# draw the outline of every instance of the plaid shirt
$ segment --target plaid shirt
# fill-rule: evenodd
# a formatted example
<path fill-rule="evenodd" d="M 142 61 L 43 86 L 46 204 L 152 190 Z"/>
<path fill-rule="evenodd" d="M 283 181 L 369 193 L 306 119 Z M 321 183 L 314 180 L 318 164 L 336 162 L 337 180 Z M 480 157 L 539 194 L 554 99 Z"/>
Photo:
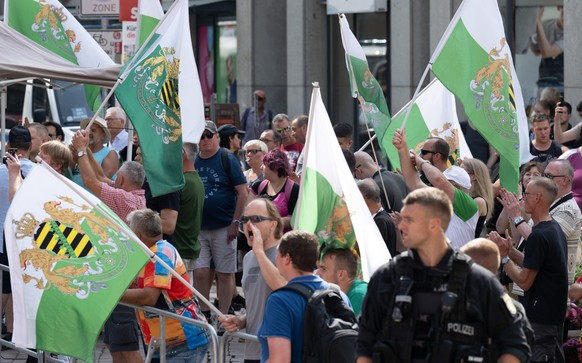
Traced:
<path fill-rule="evenodd" d="M 144 189 L 139 189 L 128 192 L 122 189 L 116 188 L 106 183 L 102 183 L 100 199 L 120 217 L 125 222 L 127 222 L 126 218 L 128 214 L 134 210 L 146 208 L 145 193 Z"/>

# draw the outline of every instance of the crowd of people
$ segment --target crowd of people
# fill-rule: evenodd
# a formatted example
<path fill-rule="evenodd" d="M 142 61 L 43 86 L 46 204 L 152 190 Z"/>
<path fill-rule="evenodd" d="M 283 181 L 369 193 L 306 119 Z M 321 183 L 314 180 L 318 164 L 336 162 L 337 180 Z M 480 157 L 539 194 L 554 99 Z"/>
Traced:
<path fill-rule="evenodd" d="M 11 128 L 7 147 L 17 149 L 0 168 L 0 219 L 4 221 L 12 197 L 36 161 L 45 163 L 101 199 L 162 259 L 209 301 L 211 286 L 216 283 L 216 307 L 205 304 L 157 262 L 149 262 L 120 300 L 130 304 L 154 306 L 216 326 L 218 332 L 243 330 L 259 337 L 259 343 L 246 341 L 245 362 L 301 361 L 302 327 L 305 299 L 291 291 L 276 291 L 291 282 L 315 290 L 336 284 L 344 301 L 360 319 L 356 353 L 358 362 L 383 361 L 428 361 L 449 362 L 472 361 L 563 361 L 562 339 L 569 285 L 573 299 L 582 294 L 575 282 L 576 267 L 582 262 L 580 243 L 582 184 L 582 126 L 569 125 L 572 107 L 561 99 L 539 101 L 531 117 L 532 133 L 530 149 L 535 158 L 522 166 L 517 194 L 500 187 L 497 156 L 470 126 L 465 130 L 470 146 L 475 147 L 474 158 L 450 161 L 451 145 L 439 137 L 428 137 L 418 153 L 410 151 L 405 130 L 396 130 L 392 142 L 398 153 L 401 171 L 394 173 L 364 151 L 351 152 L 353 128 L 347 123 L 336 123 L 334 130 L 352 175 L 393 259 L 374 273 L 368 285 L 360 276 L 358 251 L 320 249 L 316 235 L 292 229 L 291 218 L 299 198 L 308 120 L 307 115 L 290 116 L 267 109 L 265 91 L 256 90 L 257 108 L 246 109 L 239 127 L 207 120 L 199 144 L 183 143 L 182 158 L 185 184 L 182 190 L 154 197 L 145 174 L 138 136 L 129 141 L 126 128 L 129 124 L 125 111 L 117 106 L 108 109 L 104 118 L 97 117 L 87 130 L 87 119 L 68 145 L 63 144 L 64 132 L 54 121 Z M 160 330 L 158 319 L 118 304 L 104 327 L 104 339 L 115 362 L 143 362 L 140 340 L 147 346 Z M 201 362 L 205 358 L 209 341 L 203 329 L 173 321 L 166 327 L 167 361 Z M 5 272 L 3 288 L 4 338 L 9 339 L 13 330 L 9 278 Z M 127 158 L 127 143 L 134 142 L 135 154 Z M 533 331 L 534 339 L 528 339 L 528 329 Z M 0 263 L 8 264 L 5 252 Z"/>

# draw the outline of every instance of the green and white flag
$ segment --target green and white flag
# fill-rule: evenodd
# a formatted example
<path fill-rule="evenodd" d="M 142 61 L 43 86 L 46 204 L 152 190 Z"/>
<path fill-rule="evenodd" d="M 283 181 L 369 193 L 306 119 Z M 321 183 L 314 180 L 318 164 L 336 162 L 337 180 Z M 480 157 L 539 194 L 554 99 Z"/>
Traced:
<path fill-rule="evenodd" d="M 405 126 L 408 144 L 418 153 L 428 137 L 440 137 L 448 142 L 450 149 L 450 163 L 453 164 L 459 157 L 473 157 L 461 129 L 456 111 L 455 97 L 436 78 L 420 92 L 410 111 L 409 117 Z M 394 116 L 386 132 L 380 142 L 387 151 L 388 158 L 394 168 L 400 168 L 400 164 L 397 149 L 391 144 L 396 129 L 401 128 L 407 110 L 410 106 L 410 101 L 399 111 Z"/>
<path fill-rule="evenodd" d="M 148 260 L 148 254 L 129 237 L 137 238 L 118 216 L 92 194 L 51 170 L 43 163 L 32 169 L 16 194 L 7 213 L 4 227 L 10 270 L 14 311 L 14 328 L 12 340 L 17 346 L 37 349 L 70 356 L 92 363 L 95 344 L 104 323 L 124 292 Z M 122 228 L 111 221 L 116 221 Z"/>
<path fill-rule="evenodd" d="M 162 6 L 159 0 L 138 0 L 138 46 L 144 44 L 148 37 L 152 32 L 158 24 L 164 15 Z"/>
<path fill-rule="evenodd" d="M 432 71 L 447 88 L 459 98 L 469 119 L 482 136 L 500 153 L 500 175 L 501 185 L 512 192 L 517 192 L 520 164 L 530 159 L 529 148 L 528 127 L 521 89 L 514 67 L 510 49 L 506 42 L 503 24 L 496 0 L 464 0 L 444 34 L 431 59 Z"/>
<path fill-rule="evenodd" d="M 121 73 L 119 85 L 115 91 L 116 96 L 131 120 L 138 134 L 145 168 L 153 196 L 158 196 L 182 189 L 184 182 L 182 171 L 182 142 L 198 143 L 205 126 L 203 97 L 191 42 L 188 9 L 188 0 L 177 0 L 159 24 L 149 42 L 141 47 Z"/>
<path fill-rule="evenodd" d="M 9 26 L 48 50 L 82 67 L 100 67 L 111 66 L 115 64 L 112 60 L 78 21 L 58 0 L 5 0 L 4 21 Z M 100 105 L 99 94 L 100 88 L 96 86 L 85 85 L 86 98 L 92 110 L 96 110 Z"/>
<path fill-rule="evenodd" d="M 346 63 L 349 74 L 352 97 L 357 98 L 362 106 L 362 110 L 368 122 L 368 127 L 372 126 L 378 139 L 382 139 L 390 122 L 390 113 L 381 87 L 369 69 L 367 60 L 364 51 L 356 38 L 350 29 L 349 24 L 344 14 L 340 14 L 339 21 L 342 40 L 346 56 Z M 380 144 L 382 150 L 386 153 L 387 151 L 384 146 Z"/>
<path fill-rule="evenodd" d="M 312 94 L 307 137 L 305 146 L 304 173 L 301 183 L 299 199 L 294 214 L 295 229 L 312 232 L 318 236 L 321 245 L 327 248 L 342 248 L 353 249 L 357 240 L 360 253 L 363 278 L 368 281 L 375 270 L 391 258 L 390 254 L 355 182 L 350 172 L 340 147 L 336 140 L 332 125 L 322 100 L 319 87 L 315 86 Z"/>

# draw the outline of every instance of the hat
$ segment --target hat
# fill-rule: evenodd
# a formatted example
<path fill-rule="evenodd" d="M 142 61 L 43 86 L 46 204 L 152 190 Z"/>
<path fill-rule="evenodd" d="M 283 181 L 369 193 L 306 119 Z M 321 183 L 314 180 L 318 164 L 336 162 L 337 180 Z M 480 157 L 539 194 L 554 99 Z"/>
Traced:
<path fill-rule="evenodd" d="M 217 133 L 217 128 L 214 122 L 209 120 L 206 120 L 205 123 L 205 129 L 215 134 Z"/>
<path fill-rule="evenodd" d="M 237 134 L 243 135 L 247 132 L 239 130 L 236 126 L 235 126 L 231 124 L 225 124 L 218 128 L 218 133 L 219 133 L 221 137 L 231 136 Z"/>
<path fill-rule="evenodd" d="M 8 140 L 12 147 L 18 147 L 25 143 L 31 143 L 31 135 L 28 129 L 22 126 L 17 125 L 11 128 L 9 133 Z"/>
<path fill-rule="evenodd" d="M 94 121 L 94 123 L 102 128 L 105 134 L 105 138 L 104 143 L 108 143 L 111 139 L 111 135 L 108 129 L 106 121 L 100 117 L 96 117 Z M 82 120 L 80 124 L 80 128 L 84 130 L 87 126 L 91 120 L 90 118 L 87 118 Z"/>
<path fill-rule="evenodd" d="M 456 182 L 459 185 L 467 190 L 471 188 L 471 183 L 469 174 L 462 168 L 454 165 L 449 168 L 445 170 L 443 174 L 448 180 Z"/>

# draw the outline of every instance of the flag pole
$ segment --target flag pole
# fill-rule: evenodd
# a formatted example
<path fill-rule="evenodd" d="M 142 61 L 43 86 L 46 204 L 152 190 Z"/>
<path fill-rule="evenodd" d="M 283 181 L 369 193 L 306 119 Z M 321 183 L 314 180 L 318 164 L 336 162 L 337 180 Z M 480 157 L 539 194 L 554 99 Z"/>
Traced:
<path fill-rule="evenodd" d="M 148 37 L 126 64 L 122 70 L 122 74 L 119 75 L 117 81 L 111 89 L 85 129 L 88 130 L 109 99 L 110 99 L 118 85 L 124 81 L 126 76 L 131 70 L 138 57 L 143 51 L 145 47 L 153 36 L 163 21 L 163 17 L 151 33 L 148 36 Z M 178 3 L 184 0 L 176 0 L 170 7 L 164 16 L 165 17 L 176 5 Z"/>
<path fill-rule="evenodd" d="M 310 141 L 312 137 L 313 129 L 313 123 L 318 121 L 314 119 L 315 92 L 319 90 L 319 82 L 312 82 L 313 89 L 312 92 L 310 104 L 309 119 L 308 125 L 305 145 L 303 150 L 305 151 L 304 166 L 304 170 L 305 170 L 309 156 L 309 151 Z M 303 173 L 300 182 L 299 194 L 295 210 L 297 214 L 293 220 L 293 229 L 298 229 L 299 219 L 299 215 L 301 211 L 302 198 L 304 190 L 304 184 L 305 178 Z"/>
<path fill-rule="evenodd" d="M 220 317 L 224 314 L 219 310 L 189 283 L 164 261 L 151 251 L 133 232 L 127 236 L 135 243 L 152 259 L 159 263 L 165 268 L 185 286 L 213 311 Z M 93 206 L 93 202 L 89 200 L 86 196 L 78 192 L 76 184 L 58 173 L 45 162 L 41 162 L 41 165 L 63 182 L 86 202 Z M 109 213 L 103 213 L 104 217 L 118 228 L 121 230 L 131 230 L 125 225 L 121 224 L 109 215 Z M 94 207 L 101 210 L 102 206 L 96 205 Z"/>
<path fill-rule="evenodd" d="M 352 96 L 355 95 L 362 109 L 362 114 L 364 115 L 364 119 L 367 133 L 369 138 L 368 142 L 366 142 L 366 146 L 372 143 L 373 139 L 370 131 L 368 118 L 365 111 L 365 105 L 362 98 L 359 94 L 356 86 L 356 90 Z M 379 174 L 381 182 L 384 195 L 388 208 L 392 209 L 385 186 L 384 181 L 382 174 L 379 169 Z M 350 84 L 355 85 L 356 83 L 355 74 L 353 70 L 353 66 L 351 61 L 351 57 L 347 56 L 346 57 L 347 62 L 350 69 L 349 73 L 352 79 Z M 375 149 L 373 145 L 371 145 L 373 156 L 375 161 L 378 166 L 380 165 Z M 343 15 L 344 18 L 345 14 L 338 14 L 340 21 Z M 342 32 L 342 29 L 340 25 L 340 32 Z M 342 42 L 343 40 L 343 33 L 342 35 Z"/>
<path fill-rule="evenodd" d="M 413 96 L 412 100 L 409 102 L 410 106 L 408 108 L 406 112 L 405 117 L 401 126 L 401 129 L 404 130 L 411 111 L 412 107 L 414 103 L 418 97 L 420 89 L 428 73 L 428 72 L 431 68 L 432 63 L 428 63 L 426 67 L 414 93 Z"/>

